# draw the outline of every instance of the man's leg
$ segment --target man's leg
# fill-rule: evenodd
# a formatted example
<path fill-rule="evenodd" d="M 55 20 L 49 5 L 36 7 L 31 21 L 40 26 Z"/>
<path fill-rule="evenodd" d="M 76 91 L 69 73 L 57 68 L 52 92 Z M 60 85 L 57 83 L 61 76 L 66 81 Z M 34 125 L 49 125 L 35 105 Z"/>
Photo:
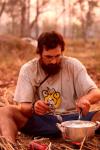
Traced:
<path fill-rule="evenodd" d="M 1 122 L 0 120 L 1 131 L 1 135 L 11 142 L 11 143 L 15 143 L 15 139 L 17 134 L 18 129 L 17 131 L 17 127 L 14 121 L 10 118 L 11 119 L 4 117 L 4 121 Z"/>
<path fill-rule="evenodd" d="M 15 143 L 16 136 L 19 129 L 20 128 L 24 126 L 27 121 L 27 118 L 24 116 L 22 114 L 16 107 L 10 106 L 6 106 L 4 107 L 0 107 L 0 132 L 1 136 L 2 136 L 4 137 L 12 143 Z"/>
<path fill-rule="evenodd" d="M 58 128 L 57 127 L 56 123 L 59 121 L 57 120 L 56 116 L 50 115 L 46 115 L 40 116 L 35 114 L 31 117 L 30 118 L 23 128 L 22 127 L 21 132 L 26 133 L 24 134 L 30 135 L 34 137 L 40 136 L 45 137 L 57 137 L 61 134 Z"/>

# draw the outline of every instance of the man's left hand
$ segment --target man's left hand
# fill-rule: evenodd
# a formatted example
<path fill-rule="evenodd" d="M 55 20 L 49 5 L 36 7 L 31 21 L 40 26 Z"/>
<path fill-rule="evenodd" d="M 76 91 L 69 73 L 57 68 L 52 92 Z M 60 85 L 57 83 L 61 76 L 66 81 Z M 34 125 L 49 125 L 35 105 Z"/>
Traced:
<path fill-rule="evenodd" d="M 76 101 L 76 106 L 78 111 L 80 111 L 80 109 L 82 109 L 82 113 L 84 116 L 87 115 L 88 111 L 89 113 L 90 105 L 91 105 L 89 101 L 90 100 L 88 100 L 84 97 L 81 98 Z"/>

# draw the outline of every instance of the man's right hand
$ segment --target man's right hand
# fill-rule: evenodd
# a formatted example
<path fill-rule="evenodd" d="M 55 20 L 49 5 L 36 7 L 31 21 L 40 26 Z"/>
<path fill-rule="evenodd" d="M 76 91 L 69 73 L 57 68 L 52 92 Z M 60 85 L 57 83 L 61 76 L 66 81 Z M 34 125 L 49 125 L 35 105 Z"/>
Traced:
<path fill-rule="evenodd" d="M 49 106 L 47 105 L 48 104 L 43 101 L 44 100 L 39 100 L 37 101 L 36 101 L 33 107 L 34 107 L 34 109 L 35 113 L 39 115 L 43 115 L 49 112 L 50 110 Z"/>

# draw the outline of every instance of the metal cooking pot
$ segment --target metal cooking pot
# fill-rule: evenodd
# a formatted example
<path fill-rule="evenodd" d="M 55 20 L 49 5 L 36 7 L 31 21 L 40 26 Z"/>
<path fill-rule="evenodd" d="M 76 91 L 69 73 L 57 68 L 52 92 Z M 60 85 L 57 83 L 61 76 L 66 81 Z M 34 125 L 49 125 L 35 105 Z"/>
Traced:
<path fill-rule="evenodd" d="M 91 121 L 74 120 L 73 120 L 71 121 L 67 121 L 60 123 L 62 124 L 58 123 L 57 122 L 57 126 L 62 133 L 63 138 L 66 140 L 67 139 L 71 139 L 69 140 L 76 142 L 74 141 L 78 142 L 81 142 L 85 136 L 86 137 L 89 138 L 94 136 L 95 132 L 96 129 L 100 126 L 100 122 L 95 123 Z"/>

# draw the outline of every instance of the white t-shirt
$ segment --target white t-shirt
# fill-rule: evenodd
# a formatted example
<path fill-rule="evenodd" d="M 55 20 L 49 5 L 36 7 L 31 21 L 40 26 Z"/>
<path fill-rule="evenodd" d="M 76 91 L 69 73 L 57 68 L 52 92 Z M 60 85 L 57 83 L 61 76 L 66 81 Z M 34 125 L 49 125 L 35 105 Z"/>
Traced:
<path fill-rule="evenodd" d="M 33 102 L 39 99 L 43 100 L 47 102 L 49 101 L 50 103 L 54 104 L 56 109 L 62 111 L 64 111 L 75 108 L 75 100 L 80 97 L 86 94 L 91 90 L 97 88 L 96 84 L 93 81 L 87 73 L 87 72 L 84 66 L 76 59 L 71 57 L 67 57 L 63 56 L 62 58 L 61 65 L 61 69 L 59 73 L 55 75 L 51 76 L 49 76 L 40 86 L 40 84 L 46 77 L 47 76 L 41 67 L 39 63 L 39 58 L 36 58 L 30 61 L 22 66 L 20 71 L 16 88 L 15 93 L 14 100 L 18 102 Z"/>

